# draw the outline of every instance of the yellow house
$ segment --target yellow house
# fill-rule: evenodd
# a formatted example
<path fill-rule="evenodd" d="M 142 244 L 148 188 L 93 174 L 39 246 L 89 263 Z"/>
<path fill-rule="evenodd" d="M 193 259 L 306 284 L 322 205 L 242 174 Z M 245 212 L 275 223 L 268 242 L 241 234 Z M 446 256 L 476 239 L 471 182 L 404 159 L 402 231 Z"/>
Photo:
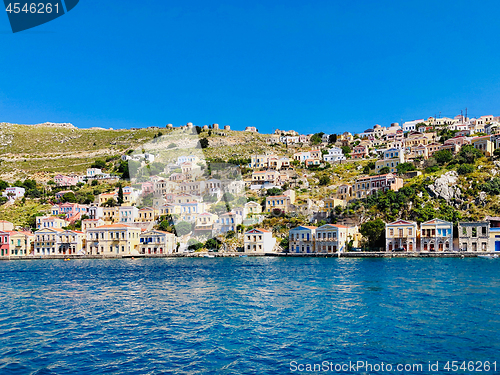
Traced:
<path fill-rule="evenodd" d="M 414 222 L 402 220 L 398 220 L 388 224 L 386 224 L 386 251 L 390 252 L 395 251 L 407 251 L 411 252 L 417 250 L 416 246 L 417 244 L 417 224 Z"/>
<path fill-rule="evenodd" d="M 181 212 L 181 206 L 178 204 L 165 204 L 167 205 L 160 206 L 159 209 L 159 215 L 162 216 L 169 215 L 180 214 Z"/>
<path fill-rule="evenodd" d="M 281 195 L 279 196 L 270 196 L 266 198 L 266 212 L 270 212 L 274 210 L 280 210 L 283 212 L 288 212 L 290 209 L 291 204 L 291 200 L 289 196 Z"/>
<path fill-rule="evenodd" d="M 84 232 L 78 231 L 65 230 L 65 231 L 58 233 L 58 254 L 82 254 L 82 249 L 84 249 L 84 241 L 85 237 Z"/>
<path fill-rule="evenodd" d="M 159 210 L 149 207 L 145 207 L 140 209 L 139 208 L 137 221 L 142 222 L 151 222 L 155 221 L 159 214 Z"/>
<path fill-rule="evenodd" d="M 13 256 L 24 256 L 31 255 L 33 251 L 32 245 L 35 237 L 33 233 L 29 232 L 19 231 L 21 232 L 10 232 L 10 254 Z"/>
<path fill-rule="evenodd" d="M 477 137 L 473 139 L 472 139 L 471 143 L 474 147 L 475 148 L 479 150 L 486 156 L 490 156 L 492 155 L 494 150 L 494 146 L 493 142 L 491 142 L 490 136 L 483 136 L 481 137 Z"/>
<path fill-rule="evenodd" d="M 109 223 L 113 223 L 119 219 L 119 214 L 118 207 L 103 207 L 103 219 L 104 221 Z"/>
<path fill-rule="evenodd" d="M 141 229 L 136 227 L 132 227 L 124 224 L 112 224 L 89 229 L 87 230 L 86 239 L 86 246 L 87 254 L 118 255 L 139 254 L 139 248 Z"/>

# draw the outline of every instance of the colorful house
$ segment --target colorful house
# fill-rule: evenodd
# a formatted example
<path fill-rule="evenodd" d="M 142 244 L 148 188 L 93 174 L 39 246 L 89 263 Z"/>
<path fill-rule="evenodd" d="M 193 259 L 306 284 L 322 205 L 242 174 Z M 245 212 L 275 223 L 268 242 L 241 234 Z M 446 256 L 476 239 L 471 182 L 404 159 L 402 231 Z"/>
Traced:
<path fill-rule="evenodd" d="M 420 229 L 420 251 L 427 252 L 448 252 L 453 250 L 453 223 L 438 219 L 433 219 L 421 224 Z"/>
<path fill-rule="evenodd" d="M 317 227 L 313 226 L 300 226 L 290 230 L 289 235 L 289 243 L 290 251 L 294 253 L 311 253 L 315 252 L 315 241 L 316 231 Z"/>
<path fill-rule="evenodd" d="M 140 254 L 169 254 L 173 253 L 176 246 L 176 239 L 174 234 L 168 232 L 156 230 L 152 230 L 140 234 Z"/>
<path fill-rule="evenodd" d="M 385 229 L 386 235 L 386 251 L 390 252 L 395 251 L 403 251 L 412 252 L 417 250 L 417 224 L 414 222 L 402 220 L 397 220 L 397 221 L 387 224 Z"/>

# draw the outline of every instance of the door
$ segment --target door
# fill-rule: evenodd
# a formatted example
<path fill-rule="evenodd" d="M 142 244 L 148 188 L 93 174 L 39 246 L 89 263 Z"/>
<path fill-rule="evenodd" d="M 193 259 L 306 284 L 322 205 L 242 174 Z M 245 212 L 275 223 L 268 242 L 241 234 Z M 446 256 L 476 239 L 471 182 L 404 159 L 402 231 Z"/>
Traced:
<path fill-rule="evenodd" d="M 496 241 L 495 244 L 495 251 L 500 251 L 500 241 Z"/>

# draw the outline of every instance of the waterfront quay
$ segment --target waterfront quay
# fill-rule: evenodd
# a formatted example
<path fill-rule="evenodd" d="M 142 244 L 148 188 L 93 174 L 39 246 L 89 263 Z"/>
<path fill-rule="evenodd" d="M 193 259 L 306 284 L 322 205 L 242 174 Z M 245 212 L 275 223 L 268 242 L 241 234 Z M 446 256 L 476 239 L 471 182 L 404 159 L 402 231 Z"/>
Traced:
<path fill-rule="evenodd" d="M 235 257 L 275 257 L 308 258 L 465 258 L 486 257 L 497 258 L 499 253 L 493 252 L 442 252 L 438 253 L 432 252 L 402 252 L 398 253 L 380 252 L 358 252 L 324 253 L 258 253 L 224 252 L 215 252 L 211 253 L 203 252 L 189 253 L 158 254 L 116 255 L 111 254 L 91 255 L 56 255 L 34 256 L 17 256 L 3 257 L 0 261 L 17 260 L 45 260 L 49 259 L 60 260 L 108 259 L 134 259 L 157 258 L 212 258 Z"/>

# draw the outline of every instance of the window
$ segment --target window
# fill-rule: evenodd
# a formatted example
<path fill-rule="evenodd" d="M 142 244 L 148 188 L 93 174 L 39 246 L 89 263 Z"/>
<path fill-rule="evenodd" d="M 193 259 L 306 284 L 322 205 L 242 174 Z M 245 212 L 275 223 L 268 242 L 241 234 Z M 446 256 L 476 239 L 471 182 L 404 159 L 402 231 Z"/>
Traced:
<path fill-rule="evenodd" d="M 478 228 L 474 227 L 472 229 L 472 237 L 477 237 L 477 229 Z"/>
<path fill-rule="evenodd" d="M 462 230 L 462 234 L 463 236 L 467 236 L 467 231 L 466 227 L 463 227 Z"/>
<path fill-rule="evenodd" d="M 481 226 L 481 232 L 484 237 L 486 234 L 487 229 L 484 225 L 482 228 Z"/>

